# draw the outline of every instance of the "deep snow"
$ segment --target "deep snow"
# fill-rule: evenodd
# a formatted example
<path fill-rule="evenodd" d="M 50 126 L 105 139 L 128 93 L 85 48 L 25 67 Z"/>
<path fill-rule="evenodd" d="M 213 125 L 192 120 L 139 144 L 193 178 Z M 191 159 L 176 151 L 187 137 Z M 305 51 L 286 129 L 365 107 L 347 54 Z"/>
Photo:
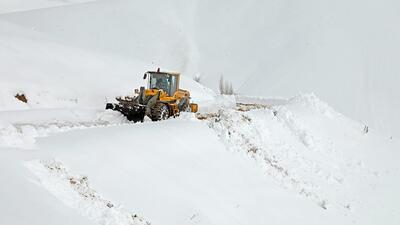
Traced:
<path fill-rule="evenodd" d="M 276 185 L 299 194 L 324 209 L 339 216 L 351 217 L 355 224 L 375 224 L 383 222 L 387 224 L 397 224 L 399 220 L 395 213 L 399 199 L 399 195 L 395 194 L 400 184 L 395 180 L 399 173 L 397 163 L 399 142 L 373 132 L 365 133 L 362 124 L 353 121 L 336 112 L 332 108 L 312 94 L 294 97 L 284 104 L 249 110 L 240 106 L 240 111 L 229 109 L 222 109 L 217 113 L 208 115 L 209 126 L 214 129 L 229 149 L 240 152 L 253 158 L 268 175 L 274 178 Z M 318 221 L 321 225 L 331 223 Z M 345 219 L 341 224 L 350 223 Z M 382 210 L 377 210 L 377 205 Z"/>
<path fill-rule="evenodd" d="M 216 89 L 220 75 L 233 82 L 234 89 L 242 95 L 289 98 L 300 93 L 314 93 L 342 113 L 354 119 L 389 135 L 399 136 L 400 121 L 398 117 L 400 110 L 398 85 L 400 84 L 400 67 L 397 60 L 400 56 L 399 2 L 392 0 L 357 0 L 347 1 L 311 0 L 304 2 L 270 0 L 261 2 L 257 0 L 244 1 L 184 1 L 180 0 L 158 1 L 154 0 L 143 2 L 127 0 L 105 0 L 59 7 L 0 15 L 0 20 L 7 21 L 41 33 L 66 45 L 97 52 L 122 56 L 129 61 L 141 61 L 151 63 L 150 67 L 166 67 L 183 72 L 189 77 L 201 74 L 203 84 Z M 37 8 L 45 6 L 36 0 Z"/>
<path fill-rule="evenodd" d="M 192 1 L 140 2 L 123 0 L 86 2 L 74 1 L 1 1 L 0 30 L 0 201 L 0 224 L 171 224 L 363 224 L 400 224 L 398 210 L 400 169 L 398 164 L 400 144 L 394 128 L 398 125 L 398 93 L 394 88 L 398 82 L 396 58 L 398 29 L 395 25 L 397 3 L 386 0 L 379 3 L 369 1 L 356 7 L 346 2 L 311 1 L 307 4 L 272 1 L 224 2 Z M 181 87 L 191 91 L 193 100 L 200 104 L 200 114 L 183 113 L 180 117 L 157 123 L 132 124 L 117 112 L 104 111 L 104 104 L 119 95 L 132 94 L 134 88 L 144 84 L 142 73 L 156 68 L 183 71 Z M 202 84 L 214 87 L 221 74 L 233 81 L 235 89 L 246 95 L 220 96 Z M 312 94 L 293 95 L 299 91 L 314 92 L 340 110 L 343 115 Z M 29 103 L 23 103 L 15 98 L 15 94 L 25 94 Z M 201 85 L 190 78 L 195 75 L 202 75 Z"/>
<path fill-rule="evenodd" d="M 85 111 L 85 116 L 70 118 L 60 116 L 57 124 L 48 125 L 45 120 L 29 125 L 31 132 L 20 130 L 25 138 L 31 138 L 31 142 L 23 142 L 25 150 L 18 150 L 22 145 L 9 143 L 0 147 L 5 174 L 21 184 L 15 187 L 15 182 L 3 182 L 2 188 L 6 190 L 0 196 L 13 204 L 25 204 L 34 200 L 29 197 L 20 197 L 14 194 L 41 186 L 63 203 L 76 211 L 71 220 L 79 220 L 76 224 L 84 224 L 85 220 L 80 220 L 82 215 L 98 224 L 107 224 L 112 221 L 118 224 L 136 224 L 139 220 L 156 224 L 263 224 L 267 221 L 277 224 L 375 224 L 383 221 L 387 224 L 398 224 L 400 218 L 396 212 L 399 199 L 397 191 L 400 187 L 397 178 L 400 171 L 397 163 L 399 144 L 398 139 L 390 139 L 372 131 L 365 133 L 362 125 L 343 116 L 312 94 L 298 96 L 283 103 L 268 105 L 241 105 L 238 110 L 229 98 L 225 98 L 226 105 L 215 111 L 207 111 L 196 116 L 186 112 L 178 118 L 156 123 L 148 121 L 142 124 L 129 123 L 116 112 Z M 46 199 L 40 206 L 27 212 L 3 205 L 1 210 L 7 211 L 11 214 L 22 213 L 26 219 L 35 215 L 42 218 L 31 224 L 42 224 L 48 212 L 42 209 L 56 203 Z M 3 217 L 7 224 L 22 224 L 23 219 Z M 2 138 L 15 138 L 2 132 Z"/>
<path fill-rule="evenodd" d="M 62 6 L 73 4 L 82 3 L 93 1 L 94 0 L 33 0 L 35 1 L 29 0 L 2 0 L 0 3 L 0 14 L 4 13 L 8 13 L 21 11 L 25 11 L 43 8 L 57 7 Z"/>

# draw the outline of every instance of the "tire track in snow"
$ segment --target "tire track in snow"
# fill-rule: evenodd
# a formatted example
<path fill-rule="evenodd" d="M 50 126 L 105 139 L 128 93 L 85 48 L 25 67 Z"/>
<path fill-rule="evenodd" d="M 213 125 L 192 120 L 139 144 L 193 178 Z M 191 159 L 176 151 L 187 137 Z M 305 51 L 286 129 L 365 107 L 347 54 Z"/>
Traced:
<path fill-rule="evenodd" d="M 0 147 L 10 147 L 17 148 L 30 149 L 35 148 L 36 139 L 41 137 L 45 137 L 53 133 L 59 133 L 66 132 L 74 130 L 95 128 L 100 127 L 122 125 L 127 124 L 131 124 L 131 122 L 127 121 L 126 118 L 119 114 L 104 112 L 103 114 L 104 118 L 101 117 L 92 121 L 62 121 L 39 123 L 20 123 L 0 124 Z"/>

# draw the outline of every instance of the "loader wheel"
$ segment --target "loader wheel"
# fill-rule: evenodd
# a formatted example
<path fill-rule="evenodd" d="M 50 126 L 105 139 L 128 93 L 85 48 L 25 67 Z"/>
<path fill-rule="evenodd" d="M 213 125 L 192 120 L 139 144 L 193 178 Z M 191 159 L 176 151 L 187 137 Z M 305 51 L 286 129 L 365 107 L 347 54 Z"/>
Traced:
<path fill-rule="evenodd" d="M 180 111 L 187 112 L 191 112 L 190 104 L 188 100 L 187 100 L 182 107 L 182 110 Z"/>
<path fill-rule="evenodd" d="M 167 105 L 161 102 L 158 102 L 154 107 L 151 112 L 151 117 L 152 121 L 155 121 L 164 120 L 168 118 L 170 113 L 169 108 Z"/>
<path fill-rule="evenodd" d="M 191 112 L 191 109 L 189 101 L 186 106 L 184 108 L 184 112 Z"/>

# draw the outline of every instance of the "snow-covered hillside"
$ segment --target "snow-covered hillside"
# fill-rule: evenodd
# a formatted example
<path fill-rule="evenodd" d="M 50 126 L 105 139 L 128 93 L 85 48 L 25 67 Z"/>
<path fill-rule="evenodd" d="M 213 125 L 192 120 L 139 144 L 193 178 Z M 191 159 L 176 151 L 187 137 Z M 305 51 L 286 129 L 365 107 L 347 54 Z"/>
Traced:
<path fill-rule="evenodd" d="M 68 5 L 88 2 L 94 0 L 33 0 L 35 1 L 29 0 L 2 0 L 0 3 L 0 13 L 8 13 L 21 11 L 25 11 L 37 9 L 55 7 Z"/>
<path fill-rule="evenodd" d="M 400 53 L 399 3 L 392 0 L 375 1 L 371 0 L 334 1 L 324 0 L 312 0 L 305 2 L 280 1 L 276 0 L 262 1 L 184 1 L 180 0 L 160 1 L 153 0 L 144 2 L 125 0 L 99 1 L 53 8 L 0 15 L 0 19 L 21 25 L 27 28 L 39 31 L 68 45 L 84 49 L 121 55 L 129 60 L 153 63 L 157 66 L 166 67 L 184 72 L 189 78 L 200 73 L 203 77 L 203 82 L 210 87 L 216 88 L 221 75 L 232 82 L 236 91 L 244 95 L 271 97 L 272 96 L 288 98 L 297 94 L 313 92 L 318 96 L 331 104 L 339 111 L 353 118 L 385 133 L 398 136 L 400 105 L 398 101 L 400 94 L 397 87 L 400 83 L 400 68 L 397 62 Z"/>
<path fill-rule="evenodd" d="M 400 92 L 394 89 L 398 83 L 396 57 L 398 53 L 397 3 L 386 0 L 379 3 L 368 1 L 354 7 L 358 1 L 311 1 L 304 3 L 281 1 L 214 2 L 208 1 L 140 1 L 121 0 L 83 1 L 18 0 L 0 2 L 0 201 L 0 224 L 14 225 L 73 224 L 155 225 L 198 224 L 211 225 L 320 224 L 399 225 L 400 221 L 399 207 L 400 143 L 394 133 L 400 111 L 397 101 Z M 184 72 L 180 87 L 190 90 L 193 101 L 199 104 L 199 114 L 183 113 L 178 117 L 159 122 L 131 123 L 118 112 L 104 110 L 105 103 L 113 100 L 115 96 L 132 94 L 133 89 L 145 84 L 142 76 L 144 71 L 158 69 Z M 236 89 L 242 94 L 235 97 L 217 95 L 211 88 L 215 88 L 220 75 L 233 82 Z M 200 84 L 191 79 L 194 75 L 202 75 Z M 17 99 L 17 95 L 26 97 L 26 103 Z M 297 95 L 300 90 L 311 93 Z"/>
<path fill-rule="evenodd" d="M 1 63 L 0 104 L 1 110 L 6 110 L 38 108 L 81 107 L 87 107 L 104 108 L 105 102 L 112 99 L 116 96 L 133 94 L 133 89 L 146 84 L 142 78 L 145 71 L 158 69 L 153 64 L 135 61 L 115 56 L 94 53 L 72 47 L 67 46 L 47 38 L 39 33 L 19 27 L 15 25 L 0 21 L 0 59 Z M 212 99 L 213 92 L 190 79 L 183 77 L 181 88 L 191 89 L 193 100 L 197 102 L 208 101 Z M 22 104 L 13 97 L 18 93 L 25 94 L 28 99 L 28 105 Z"/>
<path fill-rule="evenodd" d="M 397 210 L 400 168 L 397 163 L 400 144 L 397 139 L 389 139 L 373 132 L 365 133 L 363 125 L 352 121 L 336 112 L 313 95 L 302 95 L 282 103 L 267 106 L 259 105 L 241 105 L 237 107 L 224 107 L 219 110 L 198 115 L 184 114 L 179 118 L 157 123 L 130 124 L 116 112 L 70 111 L 76 118 L 69 118 L 48 110 L 41 111 L 42 120 L 37 120 L 31 112 L 26 112 L 20 122 L 9 119 L 10 125 L 1 129 L 1 164 L 2 190 L 0 198 L 8 202 L 0 207 L 5 216 L 0 217 L 0 223 L 13 224 L 41 224 L 59 219 L 68 224 L 98 224 L 183 224 L 263 224 L 267 221 L 277 224 L 376 224 L 383 221 L 387 224 L 397 224 L 400 220 Z M 18 205 L 36 204 L 35 208 L 21 210 Z M 4 116 L 14 112 L 3 112 Z"/>

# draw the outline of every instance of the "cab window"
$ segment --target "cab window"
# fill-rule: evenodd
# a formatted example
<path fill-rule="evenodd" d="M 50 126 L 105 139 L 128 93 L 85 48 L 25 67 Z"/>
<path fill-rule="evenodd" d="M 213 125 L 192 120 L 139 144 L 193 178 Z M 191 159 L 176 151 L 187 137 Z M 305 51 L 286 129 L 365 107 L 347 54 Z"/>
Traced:
<path fill-rule="evenodd" d="M 161 89 L 167 93 L 168 93 L 169 96 L 172 96 L 174 93 L 177 87 L 177 83 L 176 76 L 169 75 L 165 74 L 160 74 L 152 73 L 149 80 L 149 88 L 152 89 Z"/>

